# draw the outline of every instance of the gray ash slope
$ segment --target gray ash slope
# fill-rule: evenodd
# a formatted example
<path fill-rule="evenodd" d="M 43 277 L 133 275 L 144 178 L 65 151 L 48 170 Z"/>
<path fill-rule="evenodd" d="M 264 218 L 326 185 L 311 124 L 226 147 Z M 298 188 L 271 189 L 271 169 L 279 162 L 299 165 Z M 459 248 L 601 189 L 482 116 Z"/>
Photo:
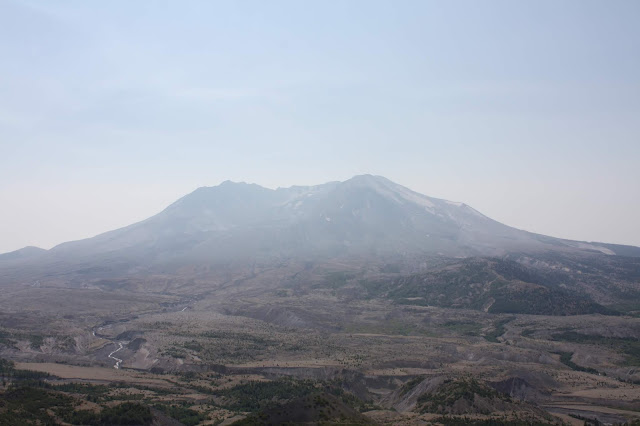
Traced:
<path fill-rule="evenodd" d="M 249 260 L 270 261 L 280 259 L 324 259 L 344 257 L 426 256 L 435 255 L 451 257 L 500 256 L 512 253 L 574 252 L 640 255 L 640 249 L 633 247 L 571 241 L 530 233 L 504 225 L 485 216 L 467 205 L 430 197 L 417 193 L 380 176 L 362 175 L 343 182 L 332 182 L 315 186 L 297 186 L 272 190 L 253 184 L 225 182 L 218 186 L 200 188 L 180 199 L 155 216 L 138 223 L 84 240 L 65 243 L 35 257 L 18 257 L 18 263 L 57 264 L 72 263 L 86 266 L 105 261 L 120 261 L 124 267 L 209 264 Z M 17 267 L 14 257 L 0 263 Z"/>

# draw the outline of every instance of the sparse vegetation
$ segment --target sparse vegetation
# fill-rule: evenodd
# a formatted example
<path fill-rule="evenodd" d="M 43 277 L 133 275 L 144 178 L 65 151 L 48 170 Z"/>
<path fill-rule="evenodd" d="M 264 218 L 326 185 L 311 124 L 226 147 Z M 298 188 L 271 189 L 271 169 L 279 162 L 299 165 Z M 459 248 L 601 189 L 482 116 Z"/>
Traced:
<path fill-rule="evenodd" d="M 510 322 L 514 320 L 514 317 L 508 317 L 495 322 L 492 330 L 486 333 L 484 337 L 488 341 L 494 343 L 499 343 L 498 337 L 502 336 L 505 332 L 505 325 Z"/>
<path fill-rule="evenodd" d="M 596 335 L 588 335 L 572 331 L 564 331 L 566 332 L 554 334 L 553 337 L 555 340 L 583 344 L 595 345 L 608 348 L 626 355 L 627 359 L 625 364 L 631 366 L 640 366 L 640 340 L 631 338 L 608 337 Z"/>
<path fill-rule="evenodd" d="M 561 362 L 569 367 L 573 370 L 586 372 L 594 374 L 598 374 L 598 371 L 594 369 L 589 367 L 585 367 L 578 365 L 572 361 L 573 352 L 559 352 Z"/>
<path fill-rule="evenodd" d="M 307 395 L 313 392 L 317 389 L 315 382 L 307 380 L 294 380 L 285 378 L 280 380 L 270 381 L 253 381 L 235 386 L 231 388 L 217 391 L 214 394 L 225 398 L 224 406 L 234 411 L 247 412 L 255 412 L 268 406 L 274 405 L 278 403 Z"/>
<path fill-rule="evenodd" d="M 153 417 L 149 408 L 138 403 L 126 402 L 118 405 L 105 407 L 98 413 L 87 410 L 80 410 L 74 411 L 71 415 L 66 417 L 65 420 L 73 424 L 80 424 L 101 426 L 114 425 L 150 425 L 153 421 Z"/>
<path fill-rule="evenodd" d="M 470 413 L 477 412 L 481 414 L 490 414 L 486 408 L 480 407 L 475 405 L 477 397 L 488 399 L 497 399 L 510 402 L 511 398 L 507 395 L 501 394 L 492 388 L 479 382 L 475 379 L 470 377 L 465 377 L 456 379 L 448 379 L 433 392 L 422 394 L 417 401 L 421 412 L 425 412 L 445 414 L 450 413 L 454 410 L 454 406 L 461 406 Z M 453 413 L 456 414 L 464 414 L 462 413 Z"/>
<path fill-rule="evenodd" d="M 169 416 L 177 420 L 186 426 L 194 426 L 199 424 L 208 418 L 208 416 L 202 413 L 189 408 L 184 406 L 172 404 L 171 405 L 161 404 L 154 404 L 153 408 L 155 408 L 163 412 Z"/>
<path fill-rule="evenodd" d="M 417 376 L 410 380 L 402 386 L 401 391 L 401 395 L 405 395 L 406 394 L 412 390 L 425 379 L 421 376 Z"/>
<path fill-rule="evenodd" d="M 467 336 L 479 336 L 482 328 L 482 324 L 476 322 L 466 321 L 448 321 L 443 326 L 448 329 L 454 332 Z"/>
<path fill-rule="evenodd" d="M 568 291 L 560 286 L 566 277 L 560 273 L 543 275 L 516 262 L 500 259 L 466 259 L 435 271 L 404 277 L 388 282 L 373 283 L 366 281 L 361 283 L 369 293 L 378 297 L 386 297 L 399 304 L 479 309 L 487 308 L 490 313 L 528 314 L 545 315 L 573 315 L 595 313 L 610 315 L 618 315 L 616 311 L 598 304 L 585 295 L 575 291 Z"/>

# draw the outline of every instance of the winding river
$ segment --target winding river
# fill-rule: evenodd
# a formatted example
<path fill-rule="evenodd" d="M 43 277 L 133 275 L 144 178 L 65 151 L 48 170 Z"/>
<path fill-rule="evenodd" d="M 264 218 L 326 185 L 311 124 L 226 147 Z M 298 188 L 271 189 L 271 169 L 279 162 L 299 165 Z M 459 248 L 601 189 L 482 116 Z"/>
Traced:
<path fill-rule="evenodd" d="M 113 356 L 114 354 L 123 349 L 123 344 L 120 342 L 112 342 L 115 344 L 119 345 L 119 347 L 108 355 L 108 358 L 110 358 L 116 361 L 115 365 L 114 366 L 115 369 L 119 369 L 119 366 L 122 361 L 123 360 Z"/>

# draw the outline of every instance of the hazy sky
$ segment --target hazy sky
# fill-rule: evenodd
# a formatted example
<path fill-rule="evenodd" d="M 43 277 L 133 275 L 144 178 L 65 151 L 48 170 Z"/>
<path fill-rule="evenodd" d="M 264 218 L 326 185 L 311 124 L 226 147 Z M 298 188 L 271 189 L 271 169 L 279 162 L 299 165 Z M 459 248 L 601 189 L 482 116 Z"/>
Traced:
<path fill-rule="evenodd" d="M 640 1 L 450 1 L 143 1 L 0 1 L 0 253 L 31 244 L 47 248 L 64 241 L 87 237 L 149 217 L 197 186 L 213 186 L 226 179 L 259 183 L 268 187 L 323 183 L 365 173 L 378 174 L 425 194 L 463 202 L 508 225 L 559 237 L 640 245 Z"/>

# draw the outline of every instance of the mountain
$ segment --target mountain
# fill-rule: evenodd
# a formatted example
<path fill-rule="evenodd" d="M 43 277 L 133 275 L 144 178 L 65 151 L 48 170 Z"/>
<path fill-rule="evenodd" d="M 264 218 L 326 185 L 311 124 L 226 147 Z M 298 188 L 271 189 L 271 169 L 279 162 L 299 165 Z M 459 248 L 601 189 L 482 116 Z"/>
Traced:
<path fill-rule="evenodd" d="M 84 240 L 64 243 L 37 257 L 37 262 L 80 264 L 87 265 L 114 262 L 122 268 L 157 267 L 224 263 L 242 260 L 269 262 L 285 259 L 326 259 L 342 257 L 382 258 L 386 256 L 435 255 L 451 257 L 500 256 L 510 253 L 561 252 L 597 252 L 612 255 L 620 251 L 627 255 L 635 253 L 636 248 L 616 245 L 569 241 L 526 232 L 502 224 L 487 217 L 465 204 L 425 196 L 380 176 L 362 175 L 343 182 L 332 182 L 315 186 L 296 186 L 272 190 L 253 184 L 226 182 L 214 187 L 202 187 L 183 197 L 156 215 L 138 223 Z"/>
<path fill-rule="evenodd" d="M 10 252 L 0 254 L 0 262 L 5 261 L 15 260 L 30 259 L 36 258 L 42 255 L 48 251 L 39 247 L 31 246 L 27 246 L 20 249 Z"/>

